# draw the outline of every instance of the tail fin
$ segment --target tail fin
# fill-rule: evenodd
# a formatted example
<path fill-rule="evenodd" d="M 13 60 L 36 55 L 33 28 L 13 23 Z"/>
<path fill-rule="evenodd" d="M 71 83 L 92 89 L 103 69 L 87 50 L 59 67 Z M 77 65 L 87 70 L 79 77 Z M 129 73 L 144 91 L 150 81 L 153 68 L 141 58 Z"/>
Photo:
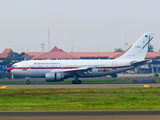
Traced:
<path fill-rule="evenodd" d="M 152 39 L 153 39 L 154 33 L 148 32 L 146 33 L 144 33 L 132 46 L 127 52 L 118 58 L 116 59 L 135 59 L 144 60 L 147 53 L 149 44 Z"/>

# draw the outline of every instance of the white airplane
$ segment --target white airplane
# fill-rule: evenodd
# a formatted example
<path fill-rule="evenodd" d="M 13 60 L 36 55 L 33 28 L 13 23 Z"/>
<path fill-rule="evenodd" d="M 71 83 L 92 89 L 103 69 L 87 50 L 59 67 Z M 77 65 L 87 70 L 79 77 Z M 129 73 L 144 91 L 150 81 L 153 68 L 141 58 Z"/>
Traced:
<path fill-rule="evenodd" d="M 145 58 L 148 48 L 150 41 L 153 39 L 154 33 L 148 32 L 142 35 L 132 46 L 127 52 L 118 58 L 111 60 L 60 60 L 36 60 L 24 61 L 13 64 L 12 67 L 11 67 L 6 70 L 12 74 L 23 76 L 27 77 L 28 78 L 26 84 L 30 84 L 29 78 L 32 77 L 44 77 L 46 78 L 46 82 L 53 82 L 62 81 L 65 79 L 73 77 L 74 79 L 71 84 L 81 84 L 81 81 L 77 79 L 80 77 L 97 77 L 109 75 L 113 76 L 117 76 L 116 72 L 117 73 L 119 73 L 148 63 L 151 60 L 145 60 Z"/>

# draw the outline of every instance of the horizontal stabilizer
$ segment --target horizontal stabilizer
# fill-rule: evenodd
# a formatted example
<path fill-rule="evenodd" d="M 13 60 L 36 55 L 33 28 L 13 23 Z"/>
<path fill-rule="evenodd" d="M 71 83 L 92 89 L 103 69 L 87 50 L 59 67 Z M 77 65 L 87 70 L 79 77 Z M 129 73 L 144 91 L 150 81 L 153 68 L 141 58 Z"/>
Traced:
<path fill-rule="evenodd" d="M 141 61 L 132 61 L 131 64 L 133 66 L 139 66 L 152 62 L 152 60 L 143 60 Z"/>

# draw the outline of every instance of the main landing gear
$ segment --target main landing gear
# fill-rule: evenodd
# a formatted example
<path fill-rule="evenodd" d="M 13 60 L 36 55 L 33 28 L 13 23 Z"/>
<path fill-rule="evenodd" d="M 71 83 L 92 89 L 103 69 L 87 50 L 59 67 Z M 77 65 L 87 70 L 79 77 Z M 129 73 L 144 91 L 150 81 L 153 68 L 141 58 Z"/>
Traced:
<path fill-rule="evenodd" d="M 118 77 L 116 73 L 114 74 L 109 75 L 113 78 L 117 78 Z"/>
<path fill-rule="evenodd" d="M 30 84 L 30 80 L 29 82 L 30 78 L 31 77 L 26 77 L 26 81 L 27 79 L 26 84 L 29 85 Z"/>
<path fill-rule="evenodd" d="M 80 79 L 79 81 L 77 76 L 72 76 L 74 77 L 74 81 L 73 79 L 72 84 L 81 84 L 81 80 Z"/>
<path fill-rule="evenodd" d="M 78 81 L 73 80 L 72 83 L 73 84 L 81 84 L 81 80 L 76 80 Z"/>

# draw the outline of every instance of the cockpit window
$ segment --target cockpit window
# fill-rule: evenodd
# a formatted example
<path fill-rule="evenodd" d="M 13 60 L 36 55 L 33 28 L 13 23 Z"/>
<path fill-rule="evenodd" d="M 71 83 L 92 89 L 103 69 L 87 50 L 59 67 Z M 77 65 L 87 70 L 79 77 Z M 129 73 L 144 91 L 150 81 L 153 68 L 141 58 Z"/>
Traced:
<path fill-rule="evenodd" d="M 12 65 L 12 67 L 17 67 L 17 65 Z"/>

